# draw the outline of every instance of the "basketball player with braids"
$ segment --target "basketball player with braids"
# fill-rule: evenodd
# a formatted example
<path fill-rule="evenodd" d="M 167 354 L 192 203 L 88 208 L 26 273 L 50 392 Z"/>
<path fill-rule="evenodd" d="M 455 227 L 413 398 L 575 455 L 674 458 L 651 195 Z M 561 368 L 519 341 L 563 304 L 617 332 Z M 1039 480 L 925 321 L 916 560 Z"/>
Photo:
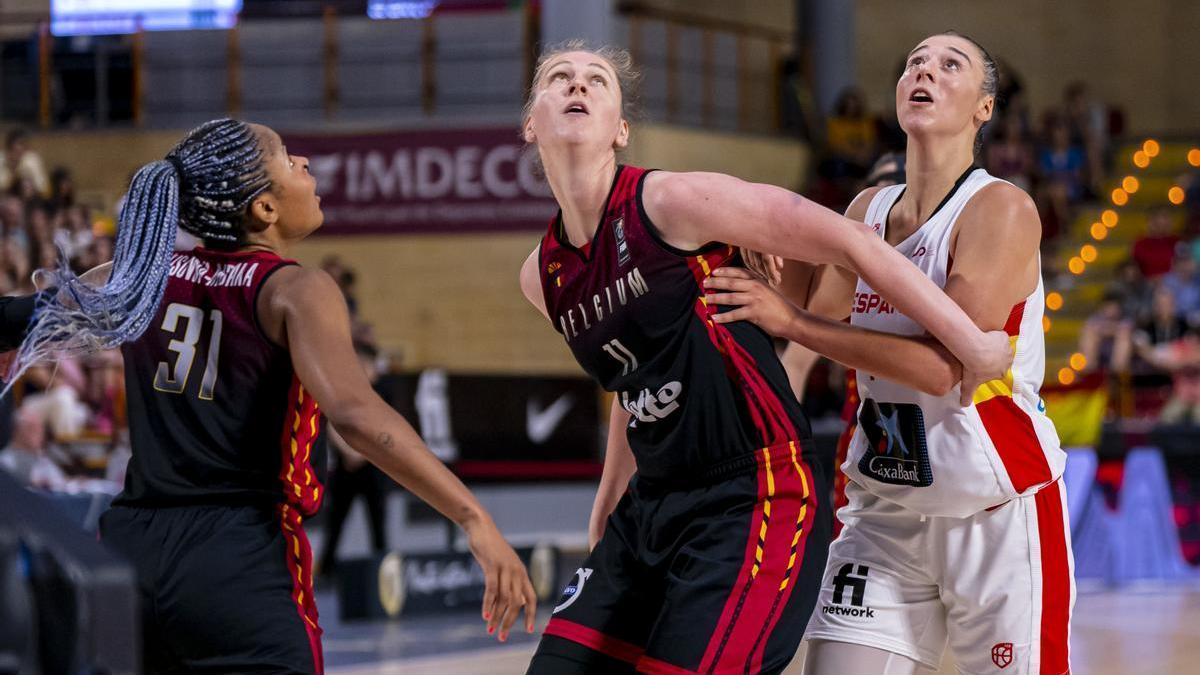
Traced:
<path fill-rule="evenodd" d="M 615 395 L 604 468 L 591 519 L 593 549 L 562 596 L 528 672 L 533 673 L 710 672 L 779 672 L 794 655 L 812 608 L 827 546 L 831 519 L 818 465 L 814 467 L 808 427 L 767 334 L 749 322 L 718 324 L 716 308 L 705 301 L 703 283 L 715 270 L 742 265 L 738 246 L 853 268 L 905 311 L 912 313 L 968 365 L 968 380 L 992 379 L 1005 371 L 1012 353 L 1003 334 L 983 332 L 929 280 L 868 229 L 782 189 L 712 173 L 670 173 L 617 164 L 615 152 L 628 143 L 629 128 L 624 109 L 633 71 L 627 52 L 571 44 L 545 52 L 538 64 L 522 124 L 525 141 L 535 144 L 560 211 L 520 271 L 520 284 L 527 298 L 562 335 L 583 369 Z"/>
<path fill-rule="evenodd" d="M 288 155 L 278 134 L 266 127 L 223 118 L 195 128 L 162 160 L 145 165 L 135 175 L 119 218 L 114 261 L 80 279 L 64 267 L 51 273 L 53 289 L 9 302 L 0 312 L 9 347 L 23 334 L 11 372 L 14 377 L 35 361 L 120 346 L 124 356 L 133 453 L 124 488 L 100 523 L 103 541 L 136 564 L 144 616 L 144 666 L 147 672 L 206 672 L 323 673 L 319 622 L 312 589 L 312 557 L 301 523 L 319 507 L 325 491 L 314 468 L 323 462 L 311 453 L 323 413 L 356 451 L 463 528 L 487 580 L 482 616 L 503 641 L 523 607 L 528 631 L 532 631 L 535 598 L 524 567 L 473 495 L 424 445 L 410 425 L 372 391 L 353 351 L 347 307 L 337 285 L 322 271 L 302 268 L 286 257 L 290 247 L 321 226 L 323 217 L 306 158 Z M 177 226 L 200 238 L 204 245 L 189 252 L 172 252 Z"/>
<path fill-rule="evenodd" d="M 1073 565 L 1062 480 L 1065 456 L 1039 395 L 1045 368 L 1042 322 L 1044 301 L 1039 252 L 1041 226 L 1035 206 L 1027 193 L 973 165 L 982 128 L 992 116 L 998 80 L 997 65 L 982 46 L 961 34 L 950 32 L 929 37 L 913 49 L 895 89 L 898 118 L 908 137 L 904 184 L 865 190 L 850 206 L 847 216 L 870 224 L 880 238 L 940 287 L 983 329 L 1003 329 L 1013 344 L 1016 359 L 1004 376 L 978 387 L 956 386 L 958 362 L 907 313 L 881 297 L 877 284 L 842 266 L 811 269 L 789 264 L 784 274 L 812 274 L 810 291 L 785 298 L 743 270 L 718 270 L 710 283 L 710 302 L 737 307 L 716 317 L 717 322 L 748 320 L 857 369 L 857 426 L 844 465 L 848 505 L 837 513 L 844 529 L 831 546 L 817 610 L 808 627 L 807 675 L 854 673 L 910 675 L 922 668 L 937 669 L 948 642 L 959 672 L 1061 675 L 1069 672 L 1069 624 L 1074 598 Z"/>

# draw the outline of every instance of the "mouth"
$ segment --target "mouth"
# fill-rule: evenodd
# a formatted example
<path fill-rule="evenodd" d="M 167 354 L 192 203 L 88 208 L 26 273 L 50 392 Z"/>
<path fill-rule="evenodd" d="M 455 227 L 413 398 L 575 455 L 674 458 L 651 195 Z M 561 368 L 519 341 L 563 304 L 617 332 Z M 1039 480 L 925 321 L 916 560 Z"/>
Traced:
<path fill-rule="evenodd" d="M 925 88 L 916 88 L 910 96 L 909 101 L 915 103 L 932 103 L 933 99 L 930 93 Z"/>
<path fill-rule="evenodd" d="M 589 113 L 586 104 L 580 101 L 576 101 L 569 104 L 564 110 L 564 114 L 573 115 L 588 115 Z"/>

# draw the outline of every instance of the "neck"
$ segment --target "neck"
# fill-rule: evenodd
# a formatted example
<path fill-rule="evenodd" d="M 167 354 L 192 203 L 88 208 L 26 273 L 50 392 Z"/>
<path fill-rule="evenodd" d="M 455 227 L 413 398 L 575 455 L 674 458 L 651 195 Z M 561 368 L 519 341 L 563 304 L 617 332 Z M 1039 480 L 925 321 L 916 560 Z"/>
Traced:
<path fill-rule="evenodd" d="M 967 141 L 961 138 L 931 139 L 917 139 L 910 136 L 907 143 L 906 160 L 906 188 L 902 199 L 916 211 L 916 223 L 923 223 L 928 219 L 953 187 L 955 183 L 974 162 L 974 135 Z"/>
<path fill-rule="evenodd" d="M 238 250 L 243 252 L 256 251 L 264 251 L 273 253 L 281 257 L 287 257 L 292 243 L 278 236 L 273 227 L 261 232 L 247 234 L 245 243 Z"/>
<path fill-rule="evenodd" d="M 610 151 L 601 153 L 589 152 L 587 148 L 572 146 L 557 152 L 539 150 L 549 185 L 561 209 L 564 231 L 570 243 L 575 246 L 580 246 L 590 241 L 601 217 L 616 171 L 615 153 Z"/>

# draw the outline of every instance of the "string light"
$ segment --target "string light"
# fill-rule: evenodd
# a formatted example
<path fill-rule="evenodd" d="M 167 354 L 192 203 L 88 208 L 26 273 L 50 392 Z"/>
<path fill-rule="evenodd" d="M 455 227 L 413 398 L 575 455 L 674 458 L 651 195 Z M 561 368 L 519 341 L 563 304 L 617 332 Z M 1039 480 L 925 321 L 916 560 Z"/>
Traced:
<path fill-rule="evenodd" d="M 1054 312 L 1062 308 L 1063 302 L 1063 298 L 1061 294 L 1057 292 L 1052 292 L 1047 294 L 1045 299 L 1046 307 Z"/>
<path fill-rule="evenodd" d="M 1076 352 L 1070 356 L 1069 363 L 1071 368 L 1077 371 L 1081 371 L 1086 367 L 1087 361 L 1085 356 L 1081 353 Z"/>
<path fill-rule="evenodd" d="M 1095 222 L 1091 225 L 1090 232 L 1091 236 L 1096 240 L 1104 240 L 1107 236 L 1107 228 L 1100 222 Z"/>
<path fill-rule="evenodd" d="M 1160 148 L 1158 141 L 1151 139 L 1147 139 L 1143 144 L 1142 149 L 1148 157 L 1153 158 L 1159 154 Z"/>
<path fill-rule="evenodd" d="M 1095 246 L 1087 244 L 1080 249 L 1080 258 L 1086 263 L 1094 263 L 1098 256 L 1098 252 Z"/>
<path fill-rule="evenodd" d="M 1129 195 L 1123 188 L 1117 188 L 1112 191 L 1111 199 L 1113 203 L 1118 206 L 1125 206 L 1129 200 Z"/>
<path fill-rule="evenodd" d="M 1075 372 L 1069 368 L 1061 368 L 1058 373 L 1058 379 L 1061 384 L 1065 385 L 1069 385 L 1073 383 L 1075 379 Z"/>
<path fill-rule="evenodd" d="M 1172 186 L 1168 191 L 1167 197 L 1171 204 L 1175 205 L 1179 205 L 1183 203 L 1185 196 L 1184 190 L 1179 186 Z"/>
<path fill-rule="evenodd" d="M 1136 177 L 1132 176 L 1126 176 L 1122 182 L 1122 188 L 1130 194 L 1136 193 L 1140 187 L 1140 183 Z"/>
<path fill-rule="evenodd" d="M 1133 156 L 1133 162 L 1136 167 L 1143 169 L 1148 167 L 1150 163 L 1150 158 L 1143 150 L 1137 150 Z"/>
<path fill-rule="evenodd" d="M 1101 213 L 1101 221 L 1106 227 L 1111 228 L 1115 227 L 1119 221 L 1119 217 L 1116 211 L 1111 209 L 1107 209 Z"/>
<path fill-rule="evenodd" d="M 1051 319 L 1047 316 L 1043 315 L 1042 321 L 1043 327 L 1043 332 L 1046 333 L 1050 331 L 1051 325 Z"/>
<path fill-rule="evenodd" d="M 1187 159 L 1190 165 L 1194 167 L 1200 167 L 1200 148 L 1193 148 L 1189 150 L 1187 155 Z"/>
<path fill-rule="evenodd" d="M 1079 275 L 1083 272 L 1086 266 L 1084 260 L 1078 256 L 1076 256 L 1071 258 L 1068 264 L 1068 269 L 1072 274 Z"/>

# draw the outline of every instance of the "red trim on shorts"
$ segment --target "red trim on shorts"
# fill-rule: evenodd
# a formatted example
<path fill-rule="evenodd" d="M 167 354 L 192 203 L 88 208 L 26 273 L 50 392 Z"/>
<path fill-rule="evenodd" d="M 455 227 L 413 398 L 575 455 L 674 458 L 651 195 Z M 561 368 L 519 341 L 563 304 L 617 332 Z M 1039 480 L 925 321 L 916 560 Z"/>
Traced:
<path fill-rule="evenodd" d="M 760 670 L 767 642 L 796 584 L 803 564 L 806 545 L 817 509 L 811 471 L 800 457 L 799 443 L 788 443 L 759 451 L 758 479 L 759 494 L 751 522 L 743 566 L 709 642 L 699 669 L 703 673 L 740 671 L 748 666 L 751 672 Z M 775 489 L 768 500 L 768 469 Z M 763 560 L 754 574 L 760 544 Z M 770 517 L 765 514 L 767 501 L 771 504 Z M 766 461 L 770 453 L 770 467 Z"/>
<path fill-rule="evenodd" d="M 633 644 L 603 633 L 587 626 L 557 617 L 552 617 L 544 631 L 544 635 L 551 635 L 574 642 L 618 660 L 634 665 L 638 664 L 643 655 L 644 649 Z"/>
<path fill-rule="evenodd" d="M 1064 509 L 1061 481 L 1056 481 L 1037 493 L 1035 500 L 1037 511 L 1041 557 L 1042 587 L 1042 606 L 1040 636 L 1040 675 L 1069 675 L 1069 625 L 1071 609 L 1071 581 L 1064 518 Z"/>
<path fill-rule="evenodd" d="M 1010 396 L 998 396 L 975 405 L 988 436 L 992 441 L 1016 492 L 1020 494 L 1032 487 L 1048 483 L 1054 478 L 1049 466 L 1043 449 L 1029 416 Z"/>
<path fill-rule="evenodd" d="M 316 675 L 323 675 L 323 653 L 321 641 L 322 630 L 319 625 L 319 618 L 313 590 L 313 559 L 310 545 L 302 526 L 302 517 L 296 509 L 285 503 L 278 505 L 286 547 L 286 563 L 291 576 L 293 589 L 292 598 L 307 635 L 312 653 Z"/>

